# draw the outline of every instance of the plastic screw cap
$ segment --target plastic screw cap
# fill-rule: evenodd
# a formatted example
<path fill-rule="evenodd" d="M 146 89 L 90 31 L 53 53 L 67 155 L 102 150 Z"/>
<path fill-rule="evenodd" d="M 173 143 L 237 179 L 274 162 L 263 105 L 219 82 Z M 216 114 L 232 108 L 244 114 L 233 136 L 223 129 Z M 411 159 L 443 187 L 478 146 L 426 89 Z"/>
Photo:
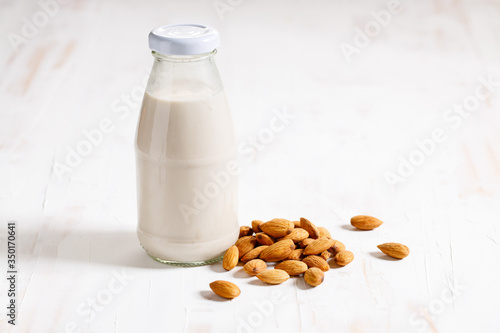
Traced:
<path fill-rule="evenodd" d="M 217 30 L 209 26 L 197 24 L 175 24 L 173 25 L 166 25 L 158 27 L 152 30 L 149 35 L 149 46 L 151 50 L 164 54 L 175 55 L 193 55 L 211 52 L 219 46 L 220 42 L 219 34 Z"/>

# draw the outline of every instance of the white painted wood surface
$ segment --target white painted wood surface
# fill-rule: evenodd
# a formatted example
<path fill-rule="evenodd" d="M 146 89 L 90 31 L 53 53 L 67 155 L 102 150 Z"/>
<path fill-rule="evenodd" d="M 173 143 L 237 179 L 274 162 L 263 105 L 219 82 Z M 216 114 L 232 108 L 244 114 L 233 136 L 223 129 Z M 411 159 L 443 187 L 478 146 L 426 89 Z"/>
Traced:
<path fill-rule="evenodd" d="M 7 324 L 5 307 L 8 301 L 6 280 L 2 278 L 0 332 L 217 332 L 499 332 L 500 326 L 500 226 L 500 86 L 494 82 L 486 99 L 460 121 L 447 112 L 457 103 L 473 103 L 475 90 L 483 78 L 500 82 L 500 1 L 401 1 L 401 11 L 347 62 L 340 48 L 343 43 L 353 44 L 357 28 L 363 29 L 375 19 L 370 13 L 389 8 L 387 1 L 215 1 L 225 11 L 219 16 L 212 1 L 70 1 L 48 10 L 54 15 L 45 21 L 38 1 L 0 1 L 0 161 L 1 271 L 6 271 L 7 220 L 18 221 L 18 315 L 16 328 Z M 217 60 L 235 117 L 241 143 L 251 148 L 252 137 L 262 135 L 277 111 L 294 113 L 282 132 L 274 132 L 272 141 L 242 153 L 243 170 L 240 179 L 240 225 L 249 224 L 252 219 L 309 217 L 316 224 L 325 226 L 355 254 L 355 260 L 345 268 L 330 269 L 322 286 L 310 288 L 300 279 L 292 279 L 279 286 L 267 286 L 237 270 L 225 273 L 220 264 L 187 269 L 164 266 L 149 259 L 138 244 L 135 233 L 136 219 L 133 140 L 139 105 L 131 95 L 138 95 L 152 62 L 147 43 L 147 34 L 154 26 L 177 22 L 201 22 L 215 26 L 223 37 Z M 392 185 L 386 181 L 387 172 L 397 173 L 401 158 L 419 157 L 416 141 L 429 139 L 436 128 L 446 137 L 404 181 Z M 77 149 L 86 139 L 84 132 L 96 129 L 107 118 L 112 127 L 69 172 L 61 172 L 70 149 Z M 236 282 L 243 292 L 236 300 L 225 301 L 211 293 L 207 284 L 217 278 Z M 411 256 L 401 261 L 389 260 L 378 252 L 376 245 L 388 241 L 403 242 L 411 248 Z M 353 231 L 348 225 L 350 216 L 369 213 L 386 221 L 380 229 L 369 232 Z M 9 40 L 15 34 L 27 39 L 14 51 Z M 35 20 L 39 27 L 28 36 L 24 26 Z"/>

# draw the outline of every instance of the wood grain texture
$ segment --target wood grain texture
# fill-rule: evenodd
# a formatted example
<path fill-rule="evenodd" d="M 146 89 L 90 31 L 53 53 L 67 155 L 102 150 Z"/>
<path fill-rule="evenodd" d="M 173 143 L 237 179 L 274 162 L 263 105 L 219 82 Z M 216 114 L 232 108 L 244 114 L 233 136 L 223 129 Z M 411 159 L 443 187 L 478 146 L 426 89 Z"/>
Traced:
<path fill-rule="evenodd" d="M 409 332 L 497 332 L 500 325 L 500 267 L 500 113 L 500 44 L 498 40 L 500 1 L 401 1 L 402 9 L 347 62 L 341 50 L 342 43 L 354 44 L 356 32 L 375 20 L 372 13 L 388 9 L 387 1 L 244 1 L 221 14 L 215 5 L 230 1 L 70 1 L 61 5 L 27 38 L 22 26 L 44 10 L 38 2 L 0 1 L 0 270 L 6 271 L 6 224 L 10 219 L 18 222 L 18 326 L 8 326 L 4 311 L 0 317 L 0 332 L 189 332 Z M 180 22 L 200 22 L 217 27 L 223 39 L 217 58 L 242 145 L 240 187 L 240 225 L 279 217 L 296 220 L 303 216 L 326 228 L 356 256 L 353 262 L 342 268 L 332 265 L 321 285 L 313 289 L 298 277 L 272 288 L 242 272 L 242 266 L 226 273 L 221 264 L 187 269 L 164 266 L 148 258 L 135 236 L 136 219 L 135 166 L 133 143 L 142 89 L 152 61 L 147 45 L 147 33 L 158 25 Z M 240 286 L 241 296 L 227 302 L 210 292 L 209 282 L 226 279 Z M 378 217 L 385 223 L 375 231 L 356 231 L 349 223 L 351 217 L 363 214 Z M 401 261 L 386 257 L 376 247 L 387 241 L 406 244 L 412 253 Z M 485 99 L 459 113 L 452 110 L 455 104 L 473 103 L 477 86 L 490 77 L 492 83 Z M 419 162 L 395 185 L 387 181 L 387 173 L 397 174 L 402 162 L 412 157 Z M 13 33 L 26 39 L 15 51 L 8 39 Z M 71 161 L 71 150 L 87 149 L 84 157 Z M 441 131 L 442 142 L 429 144 L 435 130 Z M 6 283 L 2 281 L 0 304 L 6 305 Z M 90 135 L 96 143 L 84 146 Z M 427 142 L 428 154 L 420 153 Z"/>

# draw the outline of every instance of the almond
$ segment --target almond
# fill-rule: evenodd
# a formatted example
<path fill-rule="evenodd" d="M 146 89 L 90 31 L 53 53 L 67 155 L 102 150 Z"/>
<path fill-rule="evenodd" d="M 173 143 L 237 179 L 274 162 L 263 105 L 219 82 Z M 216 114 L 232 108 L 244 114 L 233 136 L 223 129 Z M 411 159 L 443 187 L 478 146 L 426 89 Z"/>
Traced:
<path fill-rule="evenodd" d="M 248 261 L 243 267 L 244 271 L 248 274 L 254 276 L 266 270 L 267 269 L 267 265 L 263 260 L 259 259 L 255 259 Z"/>
<path fill-rule="evenodd" d="M 315 287 L 316 286 L 320 285 L 324 280 L 324 272 L 320 269 L 316 267 L 311 267 L 305 272 L 304 276 L 304 280 L 310 285 Z"/>
<path fill-rule="evenodd" d="M 320 237 L 323 237 L 331 239 L 332 238 L 330 233 L 326 228 L 322 227 L 318 227 L 319 233 L 320 233 Z"/>
<path fill-rule="evenodd" d="M 289 274 L 291 276 L 295 275 L 299 275 L 305 272 L 308 268 L 307 264 L 301 261 L 295 260 L 288 260 L 282 262 L 275 266 L 275 269 L 279 269 L 283 270 Z"/>
<path fill-rule="evenodd" d="M 238 263 L 239 255 L 239 251 L 236 245 L 233 245 L 228 249 L 224 255 L 223 260 L 223 267 L 224 269 L 229 271 L 233 269 Z"/>
<path fill-rule="evenodd" d="M 286 259 L 287 260 L 302 260 L 303 256 L 303 249 L 297 249 L 293 251 L 292 252 Z"/>
<path fill-rule="evenodd" d="M 351 225 L 352 225 L 356 228 L 362 230 L 371 230 L 376 228 L 380 226 L 383 222 L 377 218 L 365 215 L 359 215 L 351 218 Z"/>
<path fill-rule="evenodd" d="M 276 284 L 280 284 L 284 282 L 289 279 L 289 275 L 286 271 L 278 269 L 274 269 L 270 270 L 267 270 L 262 272 L 257 275 L 257 278 L 266 283 L 275 285 Z"/>
<path fill-rule="evenodd" d="M 330 247 L 328 251 L 335 255 L 341 251 L 345 250 L 346 249 L 345 245 L 341 242 L 337 240 L 334 240 L 334 244 Z"/>
<path fill-rule="evenodd" d="M 253 235 L 253 229 L 251 227 L 247 226 L 241 226 L 240 229 L 239 238 L 243 237 L 244 236 L 249 236 Z"/>
<path fill-rule="evenodd" d="M 301 227 L 306 230 L 309 234 L 309 237 L 315 239 L 316 239 L 320 237 L 320 233 L 318 228 L 311 222 L 307 219 L 302 217 L 300 219 L 301 223 Z"/>
<path fill-rule="evenodd" d="M 238 239 L 235 244 L 237 246 L 239 253 L 239 257 L 241 258 L 242 257 L 248 252 L 254 248 L 257 242 L 256 237 L 252 236 L 242 236 L 244 237 Z"/>
<path fill-rule="evenodd" d="M 261 232 L 260 225 L 264 222 L 260 220 L 253 220 L 251 224 L 252 225 L 252 229 L 253 229 L 255 233 Z"/>
<path fill-rule="evenodd" d="M 264 232 L 270 236 L 277 238 L 283 237 L 291 233 L 292 229 L 293 229 L 289 220 L 276 218 L 271 220 L 260 225 L 260 229 Z"/>
<path fill-rule="evenodd" d="M 231 299 L 232 299 L 240 295 L 240 290 L 238 286 L 233 283 L 227 281 L 219 280 L 218 280 L 213 282 L 209 285 L 213 292 L 218 295 L 224 298 Z"/>
<path fill-rule="evenodd" d="M 280 261 L 287 258 L 292 252 L 295 248 L 293 241 L 288 239 L 289 240 L 283 240 L 275 243 L 266 248 L 260 255 L 261 259 L 269 262 L 274 261 Z"/>
<path fill-rule="evenodd" d="M 304 250 L 303 254 L 306 255 L 310 255 L 319 254 L 324 251 L 329 249 L 334 243 L 334 240 L 326 238 L 319 238 L 310 243 Z"/>
<path fill-rule="evenodd" d="M 306 248 L 309 244 L 313 242 L 315 240 L 312 238 L 308 238 L 299 243 L 299 246 L 303 248 Z"/>
<path fill-rule="evenodd" d="M 272 237 L 268 235 L 263 232 L 260 232 L 255 235 L 257 242 L 258 242 L 263 245 L 271 245 L 275 243 L 275 241 Z"/>
<path fill-rule="evenodd" d="M 320 257 L 324 259 L 325 261 L 329 259 L 331 257 L 331 253 L 327 250 L 323 251 L 320 255 Z"/>
<path fill-rule="evenodd" d="M 256 247 L 248 252 L 242 257 L 241 256 L 241 261 L 244 262 L 244 263 L 254 259 L 259 258 L 260 254 L 269 246 L 258 246 L 260 247 Z"/>
<path fill-rule="evenodd" d="M 297 229 L 293 229 L 291 233 L 285 236 L 278 240 L 290 239 L 295 243 L 301 242 L 302 241 L 309 237 L 309 235 L 306 230 L 302 229 L 303 228 L 299 228 Z"/>
<path fill-rule="evenodd" d="M 408 256 L 410 252 L 409 248 L 403 244 L 391 242 L 389 243 L 385 243 L 377 246 L 382 252 L 391 257 L 398 259 L 402 259 Z"/>
<path fill-rule="evenodd" d="M 341 266 L 345 266 L 351 262 L 353 261 L 354 257 L 353 253 L 347 250 L 342 250 L 344 251 L 341 251 L 335 255 L 335 260 L 337 264 Z"/>
<path fill-rule="evenodd" d="M 310 256 L 305 257 L 302 261 L 307 264 L 308 267 L 316 267 L 320 269 L 325 272 L 329 270 L 330 268 L 327 262 L 322 258 L 318 256 L 314 255 L 310 255 Z"/>
<path fill-rule="evenodd" d="M 295 228 L 302 228 L 301 226 L 301 222 L 299 221 L 293 221 L 294 227 Z"/>
<path fill-rule="evenodd" d="M 235 242 L 234 246 L 235 245 L 237 246 L 243 242 L 247 241 L 248 239 L 255 238 L 255 236 L 244 236 L 240 238 Z"/>

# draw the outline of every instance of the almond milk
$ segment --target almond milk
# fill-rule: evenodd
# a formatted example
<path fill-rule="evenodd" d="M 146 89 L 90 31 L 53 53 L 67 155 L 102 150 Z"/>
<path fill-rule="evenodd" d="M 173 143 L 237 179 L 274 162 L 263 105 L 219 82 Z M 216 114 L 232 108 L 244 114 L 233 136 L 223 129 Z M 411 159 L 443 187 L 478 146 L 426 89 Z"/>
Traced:
<path fill-rule="evenodd" d="M 138 236 L 141 244 L 151 257 L 163 262 L 174 263 L 206 262 L 219 257 L 237 240 L 239 229 L 237 219 L 238 198 L 236 172 L 230 168 L 236 164 L 236 145 L 231 115 L 224 92 L 220 91 L 214 95 L 175 94 L 168 97 L 153 95 L 150 91 L 145 94 L 136 135 L 138 218 Z"/>

